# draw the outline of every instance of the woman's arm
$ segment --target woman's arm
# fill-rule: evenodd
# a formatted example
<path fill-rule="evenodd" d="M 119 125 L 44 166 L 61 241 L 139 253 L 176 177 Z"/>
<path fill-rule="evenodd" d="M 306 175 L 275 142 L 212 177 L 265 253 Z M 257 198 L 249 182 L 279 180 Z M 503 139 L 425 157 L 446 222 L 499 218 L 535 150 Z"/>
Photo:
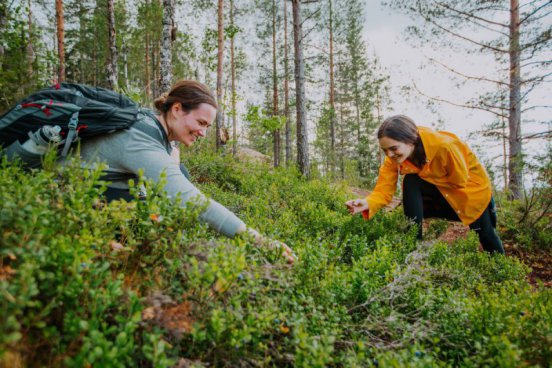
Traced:
<path fill-rule="evenodd" d="M 252 235 L 257 245 L 262 245 L 272 248 L 282 248 L 282 255 L 287 259 L 288 263 L 293 263 L 296 257 L 288 246 L 281 242 L 268 238 L 249 228 L 235 214 L 219 203 L 204 196 L 182 173 L 178 162 L 165 151 L 164 147 L 154 141 L 152 142 L 150 137 L 136 130 L 131 141 L 122 155 L 121 160 L 126 168 L 134 173 L 143 170 L 145 177 L 150 178 L 157 182 L 164 171 L 167 181 L 164 188 L 169 196 L 175 199 L 184 207 L 190 202 L 200 205 L 205 205 L 206 209 L 200 214 L 200 220 L 207 223 L 211 228 L 224 235 L 231 237 L 246 232 Z"/>
<path fill-rule="evenodd" d="M 284 257 L 289 264 L 293 264 L 297 259 L 297 257 L 291 248 L 284 243 L 264 236 L 254 229 L 248 227 L 244 224 L 238 228 L 237 234 L 247 234 L 254 238 L 255 245 L 260 246 L 268 247 L 270 249 L 279 249 L 282 251 L 281 256 Z"/>
<path fill-rule="evenodd" d="M 140 130 L 132 128 L 116 143 L 126 147 L 121 151 L 119 156 L 115 158 L 117 166 L 134 173 L 142 171 L 145 177 L 158 183 L 164 172 L 166 177 L 166 183 L 164 189 L 171 198 L 183 207 L 191 203 L 207 207 L 200 215 L 200 220 L 207 223 L 211 227 L 218 232 L 229 237 L 234 237 L 243 222 L 235 214 L 220 204 L 205 197 L 182 173 L 178 162 L 169 155 L 162 144 Z"/>
<path fill-rule="evenodd" d="M 347 201 L 345 204 L 352 215 L 359 213 L 368 214 L 365 217 L 371 218 L 382 208 L 390 203 L 396 190 L 398 175 L 398 166 L 386 157 L 381 167 L 380 167 L 378 179 L 374 190 L 364 199 L 358 199 Z"/>
<path fill-rule="evenodd" d="M 371 218 L 382 208 L 390 203 L 396 191 L 398 176 L 398 165 L 390 159 L 386 157 L 379 171 L 378 179 L 373 191 L 365 198 L 369 209 L 369 218 Z"/>

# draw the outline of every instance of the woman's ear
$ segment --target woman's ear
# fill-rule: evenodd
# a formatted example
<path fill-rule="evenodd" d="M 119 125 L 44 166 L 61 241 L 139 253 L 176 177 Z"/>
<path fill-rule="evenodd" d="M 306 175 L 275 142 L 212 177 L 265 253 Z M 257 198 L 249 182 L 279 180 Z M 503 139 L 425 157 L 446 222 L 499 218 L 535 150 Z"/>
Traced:
<path fill-rule="evenodd" d="M 178 119 L 180 111 L 182 110 L 182 106 L 180 102 L 176 102 L 172 104 L 170 108 L 170 112 L 172 116 L 172 118 L 177 119 Z"/>
<path fill-rule="evenodd" d="M 180 102 L 176 102 L 171 106 L 171 110 L 175 113 L 179 112 L 182 108 L 182 106 Z"/>

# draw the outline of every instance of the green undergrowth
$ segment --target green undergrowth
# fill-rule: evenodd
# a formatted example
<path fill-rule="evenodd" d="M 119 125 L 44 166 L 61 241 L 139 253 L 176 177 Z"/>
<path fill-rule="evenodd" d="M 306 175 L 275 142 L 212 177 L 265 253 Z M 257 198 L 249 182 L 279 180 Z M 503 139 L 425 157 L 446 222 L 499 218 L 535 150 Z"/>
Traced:
<path fill-rule="evenodd" d="M 196 221 L 201 208 L 178 209 L 162 193 L 161 186 L 146 182 L 149 195 L 146 201 L 102 203 L 100 196 L 104 188 L 99 171 L 81 171 L 78 161 L 63 170 L 49 163 L 44 170 L 28 172 L 14 164 L 0 164 L 1 237 L 0 252 L 0 365 L 28 367 L 169 367 L 210 366 L 381 367 L 476 366 L 502 367 L 547 366 L 552 359 L 552 302 L 549 288 L 532 289 L 525 280 L 529 269 L 516 259 L 479 252 L 474 234 L 451 245 L 430 240 L 419 242 L 399 211 L 378 214 L 370 223 L 347 214 L 343 204 L 350 196 L 345 185 L 302 180 L 296 171 L 234 162 L 229 159 L 204 154 L 186 158 L 186 163 L 200 189 L 238 214 L 246 223 L 294 248 L 299 259 L 292 268 L 275 251 L 255 246 L 249 237 L 223 238 Z"/>

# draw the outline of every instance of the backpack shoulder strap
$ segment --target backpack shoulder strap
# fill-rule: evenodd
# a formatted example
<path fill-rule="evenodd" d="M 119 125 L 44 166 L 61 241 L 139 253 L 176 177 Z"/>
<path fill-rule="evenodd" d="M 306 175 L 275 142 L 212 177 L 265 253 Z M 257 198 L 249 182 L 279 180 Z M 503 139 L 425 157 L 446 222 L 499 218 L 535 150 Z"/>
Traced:
<path fill-rule="evenodd" d="M 166 150 L 169 155 L 172 149 L 172 148 L 165 130 L 155 115 L 152 110 L 140 108 L 140 112 L 146 115 L 152 119 L 156 123 L 156 127 L 152 126 L 141 119 L 136 119 L 138 120 L 132 126 L 143 132 L 162 143 Z"/>

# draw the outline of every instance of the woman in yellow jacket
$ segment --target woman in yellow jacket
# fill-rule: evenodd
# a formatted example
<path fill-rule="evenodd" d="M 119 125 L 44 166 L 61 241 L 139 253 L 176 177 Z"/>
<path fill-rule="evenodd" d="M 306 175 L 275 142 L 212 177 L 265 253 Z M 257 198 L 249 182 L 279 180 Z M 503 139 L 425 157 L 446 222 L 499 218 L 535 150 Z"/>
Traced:
<path fill-rule="evenodd" d="M 362 213 L 370 218 L 390 202 L 395 191 L 399 174 L 404 175 L 403 184 L 403 204 L 405 216 L 414 220 L 418 227 L 418 239 L 422 238 L 422 219 L 427 218 L 443 218 L 464 223 L 477 233 L 484 249 L 488 252 L 504 253 L 504 249 L 495 229 L 496 219 L 490 181 L 485 170 L 468 146 L 454 134 L 423 127 L 417 127 L 411 119 L 403 115 L 397 115 L 386 119 L 379 128 L 377 134 L 380 146 L 386 155 L 384 162 L 380 169 L 376 186 L 370 195 L 364 199 L 349 200 L 346 204 L 351 214 Z"/>

